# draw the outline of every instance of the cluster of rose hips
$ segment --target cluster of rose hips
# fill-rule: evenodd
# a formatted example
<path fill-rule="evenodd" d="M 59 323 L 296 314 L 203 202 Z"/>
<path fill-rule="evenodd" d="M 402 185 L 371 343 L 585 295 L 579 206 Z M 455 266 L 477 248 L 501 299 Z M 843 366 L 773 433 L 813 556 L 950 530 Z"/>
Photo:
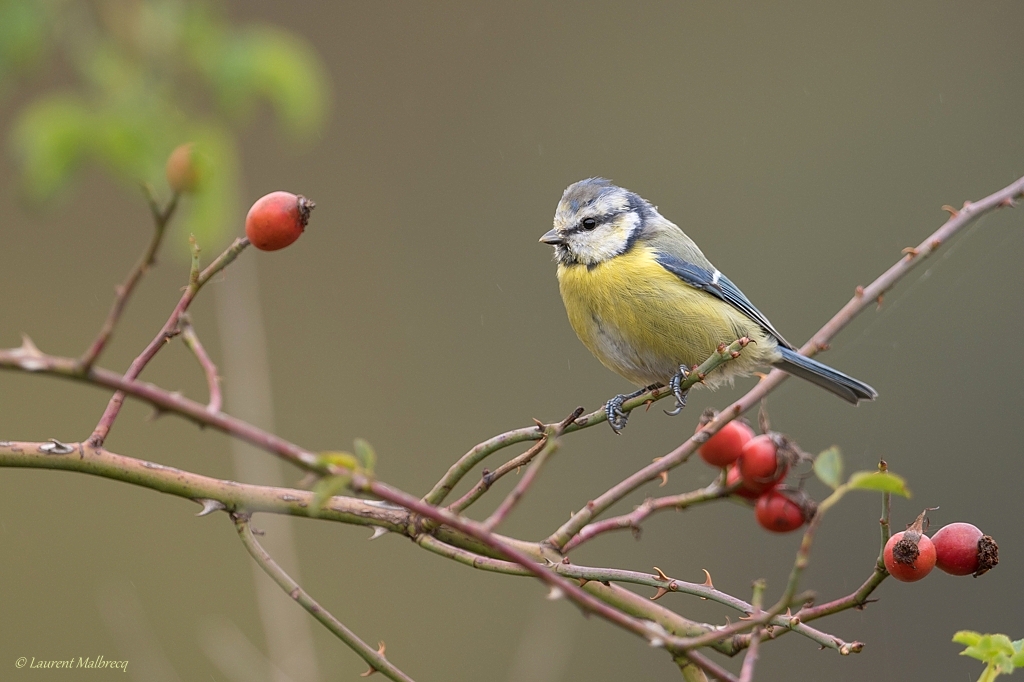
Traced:
<path fill-rule="evenodd" d="M 905 582 L 913 582 L 924 578 L 936 566 L 941 570 L 952 575 L 961 576 L 972 574 L 977 577 L 985 573 L 998 563 L 998 547 L 992 537 L 984 534 L 976 527 L 968 523 L 958 522 L 947 525 L 940 529 L 930 538 L 924 534 L 925 511 L 906 530 L 893 534 L 884 547 L 883 558 L 886 569 L 896 579 Z"/>
<path fill-rule="evenodd" d="M 726 469 L 726 483 L 734 495 L 754 502 L 756 520 L 767 530 L 781 533 L 796 530 L 812 518 L 815 512 L 815 503 L 802 491 L 783 486 L 782 482 L 791 466 L 802 457 L 794 444 L 781 434 L 770 432 L 758 435 L 744 422 L 735 420 L 728 423 L 701 445 L 699 451 L 701 458 L 710 465 Z M 883 551 L 884 565 L 891 575 L 900 581 L 913 582 L 925 577 L 934 567 L 953 575 L 982 575 L 998 563 L 998 547 L 994 540 L 971 524 L 959 522 L 944 526 L 930 538 L 924 534 L 925 511 L 904 531 L 891 536 Z M 702 416 L 698 429 L 715 417 L 715 413 L 709 412 Z"/>
<path fill-rule="evenodd" d="M 797 452 L 785 436 L 772 432 L 756 435 L 751 427 L 737 419 L 728 423 L 701 445 L 699 451 L 701 458 L 710 465 L 726 469 L 726 485 L 734 489 L 732 494 L 754 502 L 755 516 L 760 525 L 770 531 L 782 533 L 798 529 L 814 515 L 816 504 L 801 491 L 782 486 L 783 480 L 798 457 Z M 706 413 L 701 421 L 699 428 L 715 415 Z"/>

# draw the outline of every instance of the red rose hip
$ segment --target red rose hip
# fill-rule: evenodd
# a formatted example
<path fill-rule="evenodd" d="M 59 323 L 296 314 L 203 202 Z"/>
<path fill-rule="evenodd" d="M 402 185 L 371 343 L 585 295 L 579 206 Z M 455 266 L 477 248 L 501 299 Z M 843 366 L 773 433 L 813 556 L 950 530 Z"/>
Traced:
<path fill-rule="evenodd" d="M 789 465 L 785 459 L 779 456 L 777 444 L 770 434 L 763 434 L 753 438 L 743 446 L 741 456 L 737 463 L 740 475 L 743 481 L 743 487 L 753 492 L 760 493 L 773 488 L 779 481 L 783 479 L 788 471 Z"/>
<path fill-rule="evenodd" d="M 755 516 L 759 524 L 769 531 L 781 533 L 789 532 L 799 528 L 805 523 L 805 516 L 804 509 L 795 501 L 786 495 L 771 489 L 758 498 L 755 507 Z"/>
<path fill-rule="evenodd" d="M 258 249 L 268 251 L 278 250 L 291 244 L 302 234 L 308 222 L 311 210 L 315 207 L 315 203 L 303 196 L 281 191 L 277 191 L 266 195 L 257 200 L 249 210 L 245 223 L 245 231 L 250 242 Z"/>
<path fill-rule="evenodd" d="M 896 579 L 905 582 L 912 582 L 922 579 L 934 568 L 936 561 L 936 549 L 930 538 L 922 533 L 925 514 L 924 511 L 906 531 L 891 535 L 883 550 L 883 561 L 888 572 Z"/>
<path fill-rule="evenodd" d="M 740 457 L 743 446 L 754 437 L 754 432 L 750 427 L 739 421 L 734 420 L 728 423 L 703 444 L 700 447 L 699 452 L 702 459 L 710 465 L 720 467 L 724 467 L 734 462 Z"/>
<path fill-rule="evenodd" d="M 961 576 L 972 574 L 976 577 L 982 575 L 998 563 L 998 547 L 991 537 L 983 534 L 978 528 L 969 523 L 957 522 L 945 526 L 935 533 L 931 538 L 936 550 L 936 565 L 943 571 L 952 575 Z"/>
<path fill-rule="evenodd" d="M 726 485 L 729 487 L 742 482 L 741 476 L 737 466 L 734 464 L 727 467 L 727 472 Z M 734 490 L 732 494 L 739 496 L 752 501 L 757 500 L 761 493 L 750 490 L 743 485 L 741 485 Z"/>

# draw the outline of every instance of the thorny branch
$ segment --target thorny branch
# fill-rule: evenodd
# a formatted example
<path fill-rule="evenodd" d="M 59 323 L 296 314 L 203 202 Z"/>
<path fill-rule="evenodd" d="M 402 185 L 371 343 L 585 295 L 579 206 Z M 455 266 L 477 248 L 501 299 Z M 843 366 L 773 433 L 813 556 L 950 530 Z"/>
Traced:
<path fill-rule="evenodd" d="M 729 494 L 720 482 L 686 495 L 650 499 L 631 513 L 597 522 L 595 518 L 630 493 L 685 461 L 693 451 L 726 423 L 751 408 L 787 376 L 776 370 L 676 449 L 599 495 L 541 543 L 526 542 L 498 535 L 492 530 L 513 508 L 557 446 L 559 437 L 604 421 L 604 409 L 553 424 L 514 430 L 485 441 L 464 455 L 422 500 L 379 481 L 369 471 L 345 470 L 288 441 L 221 412 L 216 371 L 183 314 L 204 284 L 242 252 L 248 241 L 238 240 L 202 272 L 195 251 L 188 287 L 162 329 L 123 376 L 94 366 L 116 325 L 127 300 L 138 281 L 155 260 L 161 237 L 176 205 L 176 197 L 162 210 L 151 200 L 157 230 L 141 259 L 118 290 L 113 306 L 96 340 L 78 360 L 42 353 L 26 336 L 20 348 L 0 350 L 0 368 L 57 375 L 117 390 L 92 436 L 84 444 L 0 442 L 0 466 L 66 469 L 108 477 L 191 499 L 203 505 L 202 515 L 223 509 L 232 514 L 246 547 L 275 580 L 377 670 L 394 679 L 408 679 L 377 652 L 350 633 L 287 577 L 257 543 L 248 525 L 248 515 L 260 510 L 370 526 L 408 535 L 425 549 L 477 568 L 514 575 L 532 575 L 549 586 L 552 596 L 568 598 L 583 610 L 595 614 L 671 653 L 686 676 L 700 671 L 721 680 L 751 680 L 761 640 L 792 630 L 843 654 L 860 651 L 860 643 L 848 643 L 806 625 L 807 621 L 866 604 L 872 591 L 888 575 L 880 563 L 856 593 L 818 606 L 806 605 L 795 614 L 781 612 L 805 599 L 795 593 L 820 516 L 811 521 L 782 597 L 768 611 L 761 608 L 763 586 L 756 589 L 751 605 L 714 589 L 709 580 L 702 585 L 673 580 L 659 570 L 657 575 L 572 565 L 564 554 L 597 535 L 618 528 L 638 528 L 645 517 L 658 510 L 713 500 Z M 240 438 L 318 475 L 345 475 L 353 492 L 373 495 L 395 506 L 381 506 L 351 497 L 335 496 L 313 511 L 311 492 L 234 483 L 110 453 L 102 445 L 126 395 Z M 858 287 L 853 298 L 802 347 L 810 355 L 826 348 L 835 334 L 965 225 L 992 209 L 1010 205 L 1024 193 L 1023 177 L 1007 187 L 952 214 L 945 224 L 917 247 L 906 249 L 901 259 L 867 287 Z M 210 404 L 205 406 L 136 379 L 165 341 L 182 332 L 198 358 L 210 386 Z M 643 585 L 656 588 L 654 599 L 675 591 L 707 598 L 744 612 L 747 619 L 731 626 L 719 627 L 693 622 L 615 583 Z M 505 463 L 448 508 L 438 506 L 468 473 L 487 457 L 512 444 L 539 440 L 534 447 Z M 461 513 L 489 489 L 495 478 L 528 463 L 528 472 L 489 519 L 480 524 Z M 706 645 L 729 655 L 748 650 L 739 679 L 694 649 Z M 723 348 L 689 377 L 693 383 L 740 351 L 742 346 Z M 624 404 L 626 411 L 663 398 L 669 392 L 657 388 Z M 888 496 L 883 499 L 882 541 L 888 537 Z"/>

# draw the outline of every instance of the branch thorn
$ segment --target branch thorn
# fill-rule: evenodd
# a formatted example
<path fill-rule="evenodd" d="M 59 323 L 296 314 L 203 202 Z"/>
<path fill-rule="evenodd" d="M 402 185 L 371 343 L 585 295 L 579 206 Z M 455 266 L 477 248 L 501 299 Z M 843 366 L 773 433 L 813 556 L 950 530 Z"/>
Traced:
<path fill-rule="evenodd" d="M 670 591 L 663 587 L 658 587 L 655 595 L 649 598 L 652 601 L 656 601 L 662 597 Z"/>
<path fill-rule="evenodd" d="M 51 438 L 48 443 L 44 444 L 39 447 L 39 451 L 44 453 L 44 454 L 57 455 L 69 454 L 75 450 L 75 448 L 56 439 Z"/>
<path fill-rule="evenodd" d="M 668 482 L 668 471 L 661 471 L 658 475 L 661 480 L 659 487 L 664 487 Z M 652 462 L 656 462 L 660 461 L 663 457 L 657 457 L 653 458 Z"/>
<path fill-rule="evenodd" d="M 221 510 L 225 510 L 226 506 L 221 501 L 207 498 L 198 498 L 193 501 L 201 504 L 203 508 L 195 516 L 200 517 L 205 516 Z"/>
<path fill-rule="evenodd" d="M 360 674 L 361 677 L 368 677 L 379 671 L 371 665 L 368 670 Z M 386 650 L 386 646 L 383 641 L 379 641 L 377 653 L 382 656 L 384 655 Z"/>

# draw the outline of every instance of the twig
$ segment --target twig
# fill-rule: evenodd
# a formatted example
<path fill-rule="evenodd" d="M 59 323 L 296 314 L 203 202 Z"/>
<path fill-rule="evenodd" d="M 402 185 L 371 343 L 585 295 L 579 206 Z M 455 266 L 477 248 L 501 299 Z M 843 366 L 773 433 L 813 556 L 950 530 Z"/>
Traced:
<path fill-rule="evenodd" d="M 657 599 L 663 590 L 665 594 L 676 592 L 695 596 L 725 605 L 745 615 L 753 613 L 753 606 L 745 601 L 707 585 L 676 580 L 665 576 L 613 568 L 589 567 L 576 564 L 558 563 L 551 568 L 561 575 L 576 579 L 583 584 L 616 582 L 648 586 L 660 591 L 651 600 Z M 481 555 L 461 547 L 457 547 L 430 535 L 422 534 L 414 540 L 425 549 L 468 566 L 481 570 L 509 575 L 522 576 L 532 575 L 524 568 L 516 563 Z M 769 624 L 783 630 L 790 630 L 807 638 L 824 648 L 838 649 L 842 641 L 833 635 L 808 626 L 793 617 L 782 615 L 770 619 Z M 723 653 L 732 654 L 742 649 L 733 641 L 726 649 L 719 648 Z M 701 628 L 706 632 L 709 628 Z"/>
<path fill-rule="evenodd" d="M 430 504 L 439 505 L 464 476 L 488 456 L 499 450 L 524 441 L 533 440 L 538 440 L 543 437 L 544 429 L 538 426 L 533 426 L 510 431 L 491 438 L 475 446 L 457 461 L 422 500 Z"/>
<path fill-rule="evenodd" d="M 783 594 L 773 606 L 748 620 L 730 624 L 712 633 L 707 633 L 687 640 L 682 647 L 686 650 L 706 646 L 720 638 L 762 627 L 784 611 L 788 611 L 794 603 L 799 580 L 809 561 L 810 552 L 817 529 L 826 511 L 839 501 L 848 489 L 845 485 L 839 487 L 827 498 L 818 505 L 816 512 L 808 524 L 799 547 Z"/>
<path fill-rule="evenodd" d="M 501 465 L 493 472 L 484 470 L 479 481 L 460 498 L 446 507 L 455 513 L 461 513 L 478 499 L 498 480 L 510 472 L 518 469 L 522 466 L 529 463 L 543 448 L 545 444 L 545 440 L 540 440 L 524 452 Z"/>
<path fill-rule="evenodd" d="M 891 530 L 890 521 L 890 508 L 891 494 L 888 492 L 882 492 L 882 512 L 879 521 L 881 538 L 879 552 L 876 565 L 880 569 L 884 569 L 884 549 L 890 537 Z M 883 473 L 888 470 L 887 463 L 883 460 L 879 460 L 878 470 Z"/>
<path fill-rule="evenodd" d="M 732 490 L 722 486 L 718 480 L 705 487 L 691 492 L 657 498 L 649 498 L 630 513 L 591 523 L 581 529 L 563 548 L 563 553 L 568 553 L 583 543 L 605 532 L 626 529 L 638 529 L 642 521 L 655 512 L 667 509 L 681 510 L 694 505 L 728 496 Z"/>
<path fill-rule="evenodd" d="M 454 514 L 446 509 L 430 505 L 417 498 L 358 472 L 352 475 L 350 487 L 354 491 L 373 494 L 381 499 L 409 510 L 421 516 L 456 529 L 476 540 L 509 560 L 522 566 L 552 589 L 552 595 L 566 597 L 586 612 L 593 613 L 610 622 L 649 641 L 661 637 L 651 631 L 642 620 L 629 616 L 585 592 L 576 585 L 536 562 L 533 558 L 483 528 L 481 524 Z M 681 642 L 680 638 L 672 637 L 665 645 L 674 646 Z"/>
<path fill-rule="evenodd" d="M 259 543 L 253 534 L 248 514 L 237 513 L 232 515 L 239 536 L 246 549 L 261 568 L 294 600 L 365 661 L 373 671 L 379 672 L 389 679 L 399 682 L 415 682 L 411 678 L 395 666 L 384 656 L 383 647 L 375 649 L 366 643 L 317 602 L 294 581 L 273 559 Z"/>
<path fill-rule="evenodd" d="M 750 644 L 744 658 L 739 679 L 739 682 L 753 682 L 754 667 L 758 657 L 758 651 L 763 630 L 762 626 L 758 625 L 751 633 L 751 637 Z M 751 603 L 753 607 L 752 616 L 760 616 L 765 583 L 763 580 L 755 581 Z"/>
<path fill-rule="evenodd" d="M 545 436 L 544 444 L 539 453 L 533 460 L 522 477 L 494 511 L 482 524 L 482 528 L 488 532 L 492 532 L 512 510 L 530 487 L 546 462 L 558 450 L 561 429 L 556 427 L 548 431 Z M 579 414 L 574 413 L 573 418 Z"/>
<path fill-rule="evenodd" d="M 145 382 L 126 380 L 121 374 L 95 366 L 83 375 L 76 371 L 76 359 L 49 355 L 42 352 L 25 336 L 22 346 L 15 349 L 0 350 L 0 368 L 16 368 L 24 371 L 58 376 L 102 387 L 111 388 L 144 401 L 161 411 L 181 415 L 200 425 L 210 426 L 280 457 L 305 470 L 321 474 L 328 473 L 316 455 L 291 442 L 242 420 L 223 413 L 211 413 L 205 405 Z"/>
<path fill-rule="evenodd" d="M 397 533 L 405 533 L 411 521 L 407 511 L 372 504 L 354 497 L 334 496 L 319 510 L 313 511 L 313 491 L 248 484 L 214 478 L 149 461 L 121 455 L 105 449 L 94 449 L 83 443 L 69 443 L 0 441 L 0 467 L 22 467 L 74 471 L 132 484 L 200 503 L 212 510 L 263 512 L 315 518 L 355 525 L 381 527 Z"/>
<path fill-rule="evenodd" d="M 854 593 L 827 603 L 802 608 L 794 616 L 802 621 L 807 622 L 852 608 L 861 609 L 869 602 L 868 597 L 889 575 L 883 567 L 876 567 L 870 576 Z M 860 643 L 854 642 L 855 645 Z"/>
<path fill-rule="evenodd" d="M 680 669 L 682 676 L 683 682 L 707 682 L 708 679 L 702 669 L 683 657 L 677 657 L 675 661 Z"/>
<path fill-rule="evenodd" d="M 739 682 L 738 679 L 723 667 L 695 651 L 687 651 L 683 657 L 709 674 L 713 677 L 721 682 Z"/>
<path fill-rule="evenodd" d="M 547 459 L 557 451 L 559 443 L 554 437 L 546 441 L 540 452 L 527 469 L 525 473 L 495 510 L 482 524 L 482 528 L 488 532 L 492 531 L 499 525 L 518 503 L 536 478 Z"/>
<path fill-rule="evenodd" d="M 87 350 L 78 360 L 78 370 L 83 373 L 93 366 L 107 344 L 134 289 L 145 273 L 155 264 L 158 251 L 167 226 L 178 204 L 179 194 L 174 193 L 166 207 L 162 210 L 158 206 L 151 187 L 144 184 L 143 186 L 153 218 L 155 227 L 150 243 L 123 283 L 115 288 L 115 298 L 110 310 L 97 336 Z"/>
<path fill-rule="evenodd" d="M 209 396 L 209 401 L 207 405 L 207 410 L 212 413 L 220 412 L 222 405 L 222 395 L 217 368 L 203 346 L 193 326 L 189 315 L 185 312 L 181 317 L 179 325 L 181 330 L 182 339 L 195 356 L 202 368 L 207 381 Z"/>
<path fill-rule="evenodd" d="M 162 347 L 179 332 L 178 324 L 180 316 L 185 312 L 203 285 L 215 274 L 231 263 L 249 243 L 247 238 L 239 238 L 201 273 L 198 268 L 198 251 L 194 239 L 191 240 L 193 252 L 193 264 L 188 285 L 183 295 L 158 334 L 134 361 L 124 375 L 125 380 L 135 380 L 144 368 Z M 92 434 L 89 439 L 89 443 L 96 447 L 102 446 L 124 402 L 125 393 L 119 390 L 112 397 Z"/>
<path fill-rule="evenodd" d="M 964 208 L 952 215 L 944 224 L 917 247 L 906 250 L 903 257 L 866 287 L 857 287 L 853 298 L 801 347 L 800 352 L 811 356 L 828 347 L 829 341 L 863 310 L 871 305 L 908 273 L 960 230 L 982 215 L 998 208 L 1012 206 L 1014 198 L 1024 196 L 1024 176 L 1004 188 L 976 202 L 965 202 Z M 788 377 L 784 371 L 774 369 L 749 392 L 720 413 L 699 432 L 668 454 L 614 486 L 590 502 L 546 540 L 555 549 L 562 549 L 568 541 L 597 515 L 642 485 L 659 477 L 662 472 L 667 471 L 686 460 L 699 445 L 730 421 L 753 407 Z"/>

